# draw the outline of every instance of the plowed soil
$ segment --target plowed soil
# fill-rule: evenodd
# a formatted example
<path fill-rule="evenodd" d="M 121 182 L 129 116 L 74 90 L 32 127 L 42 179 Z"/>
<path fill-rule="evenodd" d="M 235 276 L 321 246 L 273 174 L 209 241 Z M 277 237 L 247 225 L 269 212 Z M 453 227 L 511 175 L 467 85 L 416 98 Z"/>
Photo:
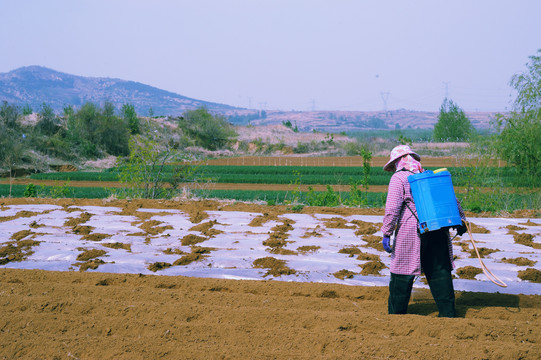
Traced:
<path fill-rule="evenodd" d="M 385 359 L 538 359 L 541 336 L 541 296 L 532 296 L 474 293 L 457 293 L 458 319 L 436 318 L 437 310 L 427 291 L 415 290 L 407 315 L 387 315 L 386 300 L 388 293 L 386 288 L 266 281 L 248 281 L 120 274 L 40 271 L 1 269 L 0 274 L 0 358 L 7 359 L 294 359 Z"/>
<path fill-rule="evenodd" d="M 300 282 L 228 280 L 157 275 L 119 274 L 74 271 L 62 272 L 35 270 L 0 269 L 0 359 L 324 359 L 539 359 L 539 345 L 541 341 L 541 296 L 456 292 L 458 319 L 438 318 L 436 306 L 427 290 L 415 289 L 410 303 L 408 315 L 387 315 L 388 288 Z M 206 211 L 215 209 L 259 212 L 269 219 L 287 211 L 287 207 L 269 207 L 251 204 L 204 201 L 197 202 L 22 199 L 0 199 L 0 206 L 17 203 L 45 203 L 63 206 L 108 205 L 122 208 L 121 214 L 137 214 L 143 225 L 147 214 L 134 211 L 141 208 L 180 209 L 189 213 L 195 224 L 212 227 L 204 222 Z M 382 214 L 382 209 L 316 208 L 305 207 L 301 212 L 325 214 Z M 351 255 L 361 257 L 366 246 L 379 246 L 381 238 L 373 235 L 362 235 L 367 244 Z M 292 270 L 268 259 L 260 259 L 261 266 L 271 272 Z M 96 266 L 94 254 L 81 249 L 81 268 Z M 272 234 L 288 235 L 288 227 L 286 223 L 277 225 Z M 178 260 L 189 261 L 208 250 L 200 249 Z M 379 267 L 377 259 L 367 259 L 372 261 L 363 271 L 371 272 Z M 156 269 L 174 264 L 156 262 Z M 159 229 L 160 224 L 152 224 L 146 231 Z M 334 275 L 348 277 L 348 272 Z"/>

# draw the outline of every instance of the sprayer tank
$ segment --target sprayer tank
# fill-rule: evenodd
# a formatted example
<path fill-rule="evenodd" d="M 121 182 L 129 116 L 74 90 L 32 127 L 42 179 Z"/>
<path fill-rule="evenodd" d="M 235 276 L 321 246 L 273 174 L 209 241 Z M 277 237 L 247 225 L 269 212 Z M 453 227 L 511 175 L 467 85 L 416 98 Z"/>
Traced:
<path fill-rule="evenodd" d="M 419 220 L 419 228 L 421 233 L 432 231 L 442 228 L 446 228 L 456 226 L 461 224 L 461 218 L 459 213 L 450 173 L 445 170 L 436 171 L 434 172 L 428 170 L 422 173 L 410 175 L 408 179 L 418 216 Z"/>

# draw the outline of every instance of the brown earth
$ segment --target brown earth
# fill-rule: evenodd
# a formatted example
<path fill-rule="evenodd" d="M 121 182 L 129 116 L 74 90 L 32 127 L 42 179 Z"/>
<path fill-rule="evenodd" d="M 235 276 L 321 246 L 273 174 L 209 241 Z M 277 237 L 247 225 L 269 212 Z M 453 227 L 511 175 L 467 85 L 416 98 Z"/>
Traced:
<path fill-rule="evenodd" d="M 9 359 L 305 359 L 384 359 L 538 359 L 541 336 L 541 296 L 534 296 L 457 292 L 458 319 L 436 318 L 437 310 L 427 291 L 415 289 L 409 309 L 410 315 L 387 315 L 387 289 L 380 287 L 360 287 L 331 284 L 225 280 L 129 274 L 119 274 L 0 269 L 0 358 Z M 272 269 L 272 264 L 261 264 Z"/>
<path fill-rule="evenodd" d="M 0 198 L 0 206 L 23 204 L 52 204 L 64 207 L 85 206 L 107 206 L 123 208 L 117 215 L 129 215 L 139 217 L 142 221 L 157 214 L 136 211 L 141 208 L 166 209 L 178 209 L 190 214 L 192 223 L 199 223 L 208 217 L 205 210 L 214 210 L 256 212 L 262 213 L 262 216 L 254 218 L 252 226 L 260 226 L 255 223 L 263 223 L 272 219 L 276 220 L 278 215 L 294 212 L 306 214 L 333 214 L 345 216 L 358 215 L 384 215 L 384 208 L 326 207 L 305 206 L 300 210 L 295 210 L 288 206 L 282 205 L 272 206 L 234 201 L 226 201 L 204 200 L 197 201 L 191 200 L 150 200 L 146 199 L 128 200 L 104 199 L 77 199 L 65 198 L 61 199 L 41 198 Z M 507 213 L 499 215 L 510 218 L 538 218 L 541 214 L 538 210 L 518 210 L 511 213 Z M 14 216 L 6 217 L 0 217 L 0 222 L 7 221 L 20 217 L 29 217 L 37 214 L 22 210 Z M 67 226 L 74 226 L 87 221 L 87 214 L 81 214 L 81 218 L 73 218 L 63 225 Z M 465 212 L 467 217 L 493 217 L 493 214 L 484 212 L 478 213 Z M 362 226 L 358 225 L 361 231 Z"/>
<path fill-rule="evenodd" d="M 406 359 L 470 359 L 507 358 L 537 359 L 541 332 L 541 296 L 534 296 L 457 292 L 458 319 L 441 319 L 428 291 L 415 289 L 407 316 L 387 316 L 387 288 L 272 281 L 246 281 L 87 272 L 52 272 L 33 270 L 0 269 L 0 359 L 141 359 L 145 358 L 184 359 L 279 359 L 286 358 L 307 359 L 320 358 L 343 359 L 383 358 Z M 203 222 L 209 210 L 228 210 L 258 212 L 264 215 L 254 218 L 254 223 L 271 219 L 283 221 L 273 229 L 273 234 L 286 236 L 289 226 L 278 215 L 292 212 L 287 206 L 266 206 L 236 202 L 142 200 L 0 199 L 0 205 L 45 203 L 63 206 L 113 206 L 121 209 L 119 214 L 136 216 L 153 231 L 161 224 L 148 222 L 148 214 L 137 210 L 144 208 L 179 209 L 189 214 L 194 226 L 211 229 L 211 222 Z M 302 213 L 383 215 L 382 209 L 304 207 Z M 351 249 L 351 254 L 367 261 L 358 272 L 344 270 L 334 275 L 346 278 L 354 274 L 379 272 L 382 265 L 377 257 Z M 157 262 L 151 265 L 151 270 L 180 265 L 196 260 L 214 249 L 193 247 L 191 255 L 167 249 L 182 256 L 173 264 Z M 268 274 L 275 276 L 293 271 L 277 258 L 268 257 L 255 260 L 254 265 L 268 270 Z M 93 249 L 82 249 L 79 270 L 96 269 L 100 264 Z M 366 229 L 365 247 L 381 245 L 381 239 Z M 539 279 L 539 270 L 527 269 L 523 277 Z M 86 216 L 72 219 L 72 226 L 80 226 Z M 21 211 L 11 218 L 28 216 L 28 212 Z M 354 223 L 360 230 L 364 223 Z"/>
<path fill-rule="evenodd" d="M 237 183 L 208 183 L 203 186 L 207 190 L 241 190 L 264 191 L 297 191 L 308 192 L 311 187 L 314 191 L 323 192 L 327 191 L 327 185 L 267 184 Z M 69 181 L 69 187 L 87 187 L 110 188 L 119 188 L 125 186 L 119 182 L 97 181 Z M 12 185 L 27 185 L 31 183 L 35 185 L 50 186 L 58 186 L 58 181 L 54 180 L 38 180 L 26 178 L 17 178 L 12 181 Z M 367 191 L 371 192 L 386 193 L 388 189 L 388 185 L 370 185 Z M 335 192 L 349 192 L 351 189 L 350 185 L 329 185 Z M 189 189 L 200 189 L 202 185 L 195 183 L 183 183 L 179 186 Z M 538 189 L 514 188 L 508 188 L 509 192 L 534 192 Z M 456 193 L 466 193 L 467 187 L 454 187 Z M 478 189 L 484 193 L 489 192 L 494 190 L 494 188 L 488 187 L 482 187 Z M 0 184 L 7 184 L 10 180 L 0 180 Z"/>

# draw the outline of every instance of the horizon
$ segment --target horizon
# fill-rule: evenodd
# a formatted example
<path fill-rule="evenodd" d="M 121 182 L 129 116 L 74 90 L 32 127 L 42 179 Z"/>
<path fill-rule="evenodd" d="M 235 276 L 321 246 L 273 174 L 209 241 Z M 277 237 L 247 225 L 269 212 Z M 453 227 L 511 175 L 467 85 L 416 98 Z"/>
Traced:
<path fill-rule="evenodd" d="M 467 112 L 504 112 L 510 110 L 514 92 L 508 83 L 512 76 L 525 70 L 525 65 L 541 46 L 539 42 L 541 2 L 529 0 L 515 2 L 482 0 L 474 3 L 464 0 L 448 3 L 441 1 L 415 1 L 405 4 L 401 1 L 367 2 L 345 1 L 337 4 L 322 0 L 275 1 L 254 3 L 242 0 L 150 3 L 143 1 L 81 1 L 55 0 L 44 3 L 34 0 L 11 2 L 2 6 L 9 15 L 0 27 L 8 36 L 0 38 L 0 51 L 8 56 L 0 57 L 0 72 L 7 72 L 26 66 L 35 65 L 78 76 L 108 78 L 137 82 L 194 99 L 256 110 L 301 111 L 395 111 L 399 109 L 437 112 L 446 96 Z"/>

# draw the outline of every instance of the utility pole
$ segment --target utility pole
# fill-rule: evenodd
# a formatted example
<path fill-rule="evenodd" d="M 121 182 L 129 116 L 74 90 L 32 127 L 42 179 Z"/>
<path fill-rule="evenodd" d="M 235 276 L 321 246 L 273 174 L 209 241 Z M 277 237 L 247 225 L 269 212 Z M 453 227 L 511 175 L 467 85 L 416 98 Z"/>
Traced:
<path fill-rule="evenodd" d="M 315 99 L 312 99 L 311 104 L 311 110 L 314 111 L 316 110 L 316 104 Z"/>

